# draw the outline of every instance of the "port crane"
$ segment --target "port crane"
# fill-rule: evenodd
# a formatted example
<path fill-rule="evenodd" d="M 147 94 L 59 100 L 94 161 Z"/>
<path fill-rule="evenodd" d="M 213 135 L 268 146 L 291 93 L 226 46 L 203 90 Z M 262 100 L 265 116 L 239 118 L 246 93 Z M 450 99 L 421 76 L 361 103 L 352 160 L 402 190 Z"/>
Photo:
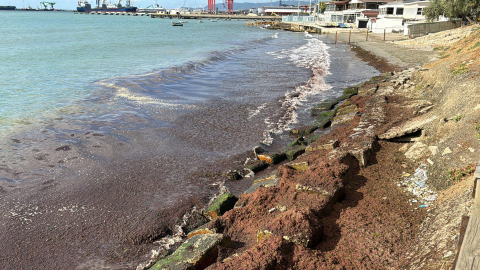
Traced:
<path fill-rule="evenodd" d="M 40 2 L 41 5 L 43 5 L 45 10 L 47 10 L 47 6 L 50 5 L 52 11 L 54 9 L 54 5 L 57 3 L 53 2 Z"/>

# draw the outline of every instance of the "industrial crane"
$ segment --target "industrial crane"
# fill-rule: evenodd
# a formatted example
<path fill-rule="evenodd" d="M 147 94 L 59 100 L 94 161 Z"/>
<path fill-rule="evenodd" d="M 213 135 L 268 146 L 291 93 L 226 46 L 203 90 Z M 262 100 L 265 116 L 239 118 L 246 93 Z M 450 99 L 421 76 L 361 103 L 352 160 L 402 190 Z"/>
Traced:
<path fill-rule="evenodd" d="M 50 5 L 51 6 L 51 10 L 55 9 L 54 8 L 55 3 L 56 4 L 55 2 L 40 2 L 41 5 L 43 5 L 45 10 L 47 10 L 47 5 Z"/>
<path fill-rule="evenodd" d="M 47 9 L 47 5 L 50 5 L 52 11 L 54 9 L 54 5 L 57 3 L 53 2 L 40 2 L 41 5 L 43 5 L 45 10 Z"/>

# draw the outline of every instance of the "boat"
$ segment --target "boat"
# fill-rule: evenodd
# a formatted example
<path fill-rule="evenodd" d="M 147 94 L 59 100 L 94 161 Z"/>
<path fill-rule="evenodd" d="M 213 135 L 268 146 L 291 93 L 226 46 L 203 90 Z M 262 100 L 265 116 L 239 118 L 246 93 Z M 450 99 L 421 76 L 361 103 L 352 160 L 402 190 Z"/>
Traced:
<path fill-rule="evenodd" d="M 183 24 L 183 23 L 187 23 L 187 21 L 178 21 Z"/>
<path fill-rule="evenodd" d="M 143 13 L 162 13 L 166 12 L 166 9 L 159 5 L 155 3 L 154 5 L 149 6 L 146 8 L 140 8 L 139 7 L 138 12 Z"/>
<path fill-rule="evenodd" d="M 211 22 L 217 22 L 217 19 L 213 19 L 215 20 L 211 20 Z"/>
<path fill-rule="evenodd" d="M 91 4 L 88 1 L 84 0 L 79 0 L 78 3 L 77 11 L 80 12 L 131 12 L 135 12 L 137 11 L 137 7 L 130 6 L 130 0 L 126 0 L 126 6 L 122 6 L 120 2 L 122 0 L 118 0 L 118 4 L 116 5 L 112 3 L 105 3 L 105 0 L 103 0 L 101 6 L 100 4 L 100 0 L 96 0 L 96 7 L 92 8 Z"/>
<path fill-rule="evenodd" d="M 172 20 L 171 24 L 172 22 L 172 26 L 183 26 L 183 23 L 179 22 L 173 22 Z"/>
<path fill-rule="evenodd" d="M 203 21 L 201 20 L 197 21 L 200 23 L 203 23 Z"/>
<path fill-rule="evenodd" d="M 15 10 L 16 8 L 16 6 L 0 6 L 0 10 Z"/>
<path fill-rule="evenodd" d="M 38 11 L 39 9 L 38 8 L 36 9 L 32 8 L 30 5 L 26 8 L 23 8 L 20 10 L 25 11 Z"/>

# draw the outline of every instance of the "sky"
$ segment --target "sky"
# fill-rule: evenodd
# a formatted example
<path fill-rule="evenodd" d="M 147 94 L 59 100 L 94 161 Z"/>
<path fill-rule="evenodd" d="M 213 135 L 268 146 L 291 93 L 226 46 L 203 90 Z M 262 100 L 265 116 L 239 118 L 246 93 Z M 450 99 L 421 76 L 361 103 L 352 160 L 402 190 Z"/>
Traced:
<path fill-rule="evenodd" d="M 28 7 L 29 5 L 33 8 L 42 7 L 40 2 L 44 1 L 49 2 L 55 2 L 54 8 L 57 9 L 75 10 L 78 5 L 78 0 L 0 0 L 0 5 L 15 5 L 19 9 L 23 7 Z M 163 0 L 157 0 L 157 4 L 165 8 L 176 8 L 184 6 L 191 7 L 202 7 L 202 4 L 207 5 L 208 1 L 206 0 L 175 0 L 171 1 Z M 133 4 L 138 7 L 146 7 L 155 4 L 155 0 L 136 0 Z M 234 0 L 234 3 L 243 3 L 247 2 L 254 3 L 270 3 L 270 0 L 240 0 L 236 1 Z M 95 4 L 95 0 L 89 0 L 90 3 Z M 217 0 L 217 5 L 223 1 L 221 0 Z M 122 4 L 125 4 L 125 0 L 122 0 Z"/>

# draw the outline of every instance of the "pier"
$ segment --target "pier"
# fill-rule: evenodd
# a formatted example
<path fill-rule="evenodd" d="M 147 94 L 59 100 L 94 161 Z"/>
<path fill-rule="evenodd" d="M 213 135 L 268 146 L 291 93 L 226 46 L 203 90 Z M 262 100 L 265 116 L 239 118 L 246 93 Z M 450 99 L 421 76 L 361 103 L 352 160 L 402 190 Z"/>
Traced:
<path fill-rule="evenodd" d="M 171 14 L 155 13 L 151 13 L 150 16 L 152 18 L 158 18 L 181 19 L 212 19 L 235 20 L 250 20 L 281 21 L 283 17 L 279 16 L 251 16 L 243 15 L 221 14 Z"/>

